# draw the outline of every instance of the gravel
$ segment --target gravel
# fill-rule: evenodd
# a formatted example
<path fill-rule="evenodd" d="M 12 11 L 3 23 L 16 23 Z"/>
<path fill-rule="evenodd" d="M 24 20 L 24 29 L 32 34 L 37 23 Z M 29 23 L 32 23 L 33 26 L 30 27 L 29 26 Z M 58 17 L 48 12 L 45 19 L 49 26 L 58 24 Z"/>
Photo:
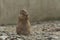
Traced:
<path fill-rule="evenodd" d="M 20 36 L 16 34 L 16 25 L 10 26 L 9 25 L 5 26 L 1 27 L 3 26 L 0 26 L 0 31 L 5 31 L 3 32 L 2 33 L 6 32 L 6 34 L 9 34 L 7 38 L 5 39 L 8 40 L 6 39 L 13 40 L 11 39 L 18 40 L 60 40 L 60 31 L 52 30 L 50 29 L 59 27 L 60 29 L 60 21 L 50 21 L 48 22 L 43 22 L 39 24 L 33 25 L 31 27 L 31 34 L 28 36 L 20 35 Z M 10 29 L 10 30 L 9 31 L 9 29 Z M 3 34 L 3 36 L 4 36 L 4 35 Z M 1 37 L 1 36 L 0 35 L 0 37 Z M 3 39 L 3 38 L 2 37 L 2 39 Z"/>

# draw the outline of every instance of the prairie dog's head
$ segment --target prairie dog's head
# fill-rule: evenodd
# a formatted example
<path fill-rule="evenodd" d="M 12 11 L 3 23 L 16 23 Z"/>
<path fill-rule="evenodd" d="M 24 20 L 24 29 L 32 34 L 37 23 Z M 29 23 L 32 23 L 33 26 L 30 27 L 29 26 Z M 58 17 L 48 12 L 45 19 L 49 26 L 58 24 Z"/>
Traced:
<path fill-rule="evenodd" d="M 21 10 L 20 11 L 20 15 L 27 16 L 28 16 L 28 14 L 27 10 L 23 9 Z"/>

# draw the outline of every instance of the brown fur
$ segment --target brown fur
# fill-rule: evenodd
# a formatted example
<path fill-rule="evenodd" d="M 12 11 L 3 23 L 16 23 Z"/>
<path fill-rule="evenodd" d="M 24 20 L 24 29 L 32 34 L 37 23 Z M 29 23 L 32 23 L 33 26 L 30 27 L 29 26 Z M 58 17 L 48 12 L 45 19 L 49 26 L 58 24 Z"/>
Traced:
<path fill-rule="evenodd" d="M 20 34 L 26 35 L 30 34 L 30 25 L 29 16 L 26 10 L 21 10 L 18 18 L 18 22 L 17 26 L 16 31 L 18 35 L 22 35 Z"/>

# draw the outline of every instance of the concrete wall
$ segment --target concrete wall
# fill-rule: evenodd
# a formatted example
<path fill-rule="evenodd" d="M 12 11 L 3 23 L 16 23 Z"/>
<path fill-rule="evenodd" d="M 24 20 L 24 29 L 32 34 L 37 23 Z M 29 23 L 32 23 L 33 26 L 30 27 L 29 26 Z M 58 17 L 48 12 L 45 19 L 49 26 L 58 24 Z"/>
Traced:
<path fill-rule="evenodd" d="M 56 17 L 54 18 L 60 17 L 60 1 L 58 0 L 0 0 L 0 24 L 4 23 L 5 24 L 12 24 L 17 23 L 17 18 L 19 14 L 20 10 L 20 9 L 25 8 L 27 9 L 30 15 L 31 21 L 40 21 L 40 20 L 45 18 L 48 17 Z"/>

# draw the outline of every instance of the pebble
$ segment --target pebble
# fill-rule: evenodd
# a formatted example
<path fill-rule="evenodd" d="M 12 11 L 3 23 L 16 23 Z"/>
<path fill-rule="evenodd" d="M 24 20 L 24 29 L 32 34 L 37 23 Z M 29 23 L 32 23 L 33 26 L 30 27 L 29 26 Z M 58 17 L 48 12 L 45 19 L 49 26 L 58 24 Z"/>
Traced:
<path fill-rule="evenodd" d="M 31 30 L 31 32 L 32 30 L 31 35 L 27 36 L 22 35 L 18 36 L 16 35 L 18 34 L 14 34 L 15 32 L 13 33 L 12 31 L 11 34 L 12 32 L 14 35 L 16 39 L 17 37 L 17 40 L 59 40 L 60 38 L 60 32 L 59 31 L 57 32 L 51 31 L 53 32 L 43 31 L 41 30 L 45 28 L 46 29 L 50 28 L 54 27 L 52 28 L 59 27 L 60 27 L 60 21 L 56 21 L 52 22 L 51 21 L 49 22 L 45 22 L 38 24 L 33 25 Z M 7 29 L 6 28 L 5 26 L 0 28 L 1 30 L 0 31 L 6 31 L 3 29 L 9 30 Z M 17 27 L 16 26 L 12 28 L 12 27 L 13 26 L 8 27 L 13 29 L 13 28 Z M 10 33 L 10 36 L 8 35 L 10 37 L 10 40 L 12 36 L 11 35 Z M 6 33 L 8 34 L 8 32 Z M 4 36 L 4 35 L 3 34 L 3 36 Z M 3 38 L 2 37 L 2 39 L 3 39 Z"/>

